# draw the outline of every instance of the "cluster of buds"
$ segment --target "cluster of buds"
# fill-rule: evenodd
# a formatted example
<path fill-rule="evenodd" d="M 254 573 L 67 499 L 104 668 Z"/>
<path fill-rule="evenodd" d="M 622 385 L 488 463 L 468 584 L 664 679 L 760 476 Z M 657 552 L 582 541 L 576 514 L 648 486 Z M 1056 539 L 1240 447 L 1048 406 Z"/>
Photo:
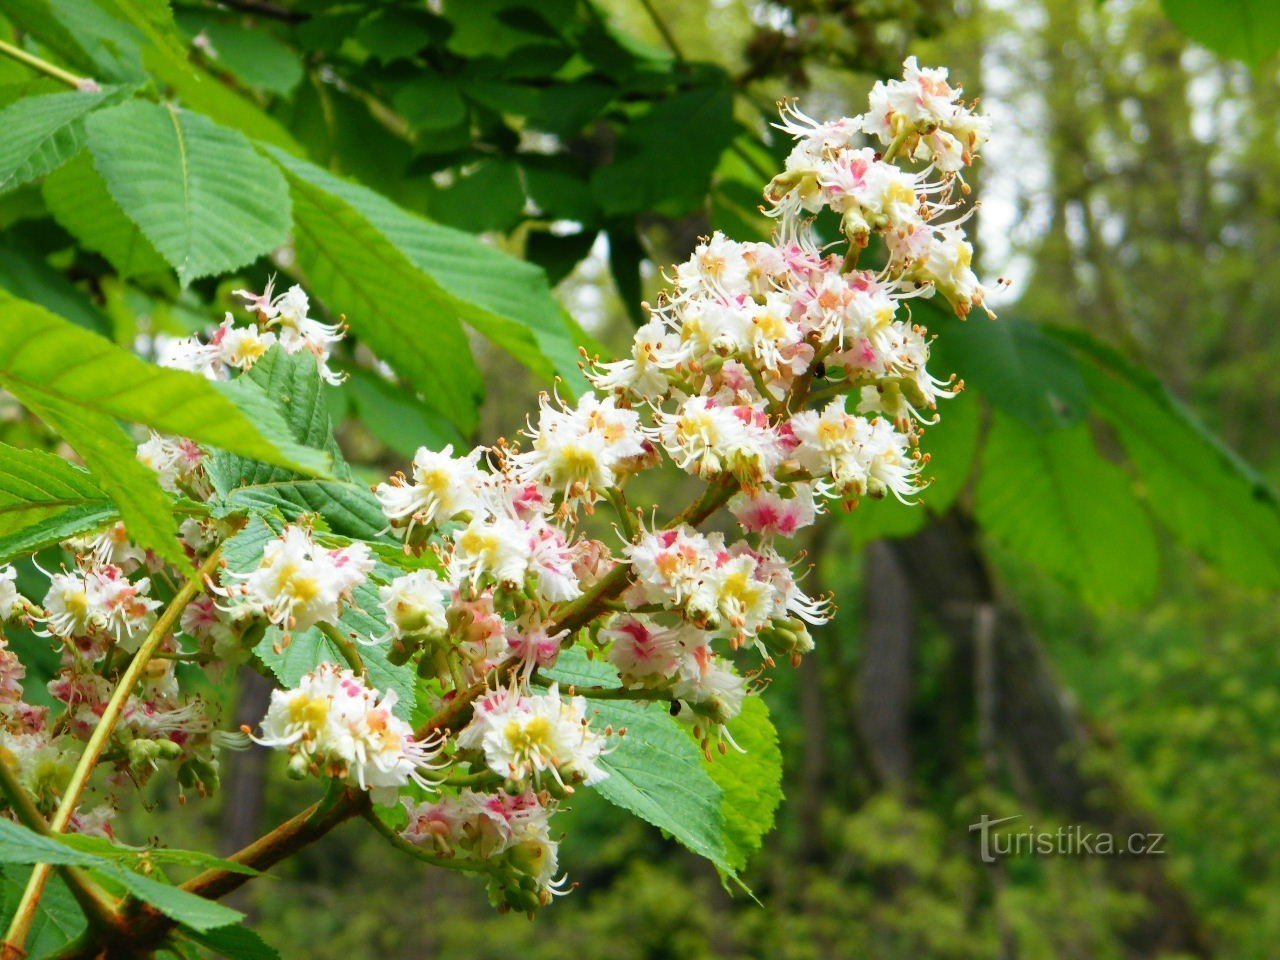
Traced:
<path fill-rule="evenodd" d="M 959 218 L 946 219 L 987 128 L 940 72 L 907 61 L 904 79 L 876 86 L 867 115 L 820 124 L 786 104 L 780 128 L 798 142 L 765 194 L 779 229 L 768 244 L 710 236 L 674 272 L 625 359 L 586 366 L 594 390 L 573 401 L 546 395 L 522 436 L 466 452 L 418 450 L 409 469 L 373 489 L 402 554 L 335 536 L 306 519 L 281 525 L 248 569 L 227 570 L 210 559 L 243 518 L 188 518 L 180 532 L 191 559 L 207 562 L 209 577 L 182 595 L 181 617 L 159 614 L 179 593 L 161 560 L 133 546 L 122 526 L 66 545 L 72 561 L 51 574 L 39 605 L 17 594 L 12 571 L 0 567 L 0 618 L 25 619 L 57 644 L 63 661 L 49 691 L 65 708 L 54 717 L 22 700 L 22 664 L 0 644 L 0 756 L 42 804 L 55 803 L 66 779 L 68 751 L 93 732 L 123 667 L 142 647 L 152 659 L 122 710 L 106 756 L 136 781 L 164 762 L 177 765 L 182 783 L 204 787 L 216 780 L 216 750 L 248 738 L 218 733 L 202 699 L 182 692 L 174 666 L 213 672 L 248 661 L 269 630 L 285 644 L 305 631 L 319 631 L 340 647 L 346 664 L 325 663 L 273 697 L 255 740 L 288 753 L 290 773 L 339 781 L 385 806 L 404 803 L 409 821 L 396 842 L 487 875 L 495 904 L 531 911 L 564 890 L 549 821 L 568 794 L 606 779 L 615 731 L 599 724 L 592 696 L 650 702 L 690 725 L 708 757 L 733 745 L 731 726 L 768 671 L 813 649 L 810 628 L 830 619 L 831 603 L 801 590 L 791 540 L 832 504 L 892 496 L 910 503 L 923 485 L 919 436 L 959 386 L 928 372 L 930 335 L 908 314 L 912 299 L 940 293 L 961 317 L 985 302 Z M 270 349 L 314 355 L 320 376 L 333 383 L 329 351 L 344 329 L 312 319 L 302 289 L 268 290 L 238 293 L 254 320 L 238 328 L 231 316 L 209 337 L 161 343 L 162 360 L 216 379 L 248 369 Z M 207 451 L 185 438 L 152 436 L 137 451 L 168 490 L 208 500 Z M 702 483 L 702 496 L 678 515 L 632 501 L 636 476 L 668 464 Z M 413 713 L 437 712 L 415 732 L 394 692 L 375 689 L 359 650 L 378 646 L 380 662 L 415 667 L 418 691 Z M 574 689 L 550 672 L 571 645 L 613 668 L 618 687 Z M 838 216 L 843 243 L 822 246 L 813 219 L 825 209 Z M 699 528 L 721 508 L 734 519 L 715 532 Z M 875 269 L 857 262 L 870 249 L 884 254 Z"/>

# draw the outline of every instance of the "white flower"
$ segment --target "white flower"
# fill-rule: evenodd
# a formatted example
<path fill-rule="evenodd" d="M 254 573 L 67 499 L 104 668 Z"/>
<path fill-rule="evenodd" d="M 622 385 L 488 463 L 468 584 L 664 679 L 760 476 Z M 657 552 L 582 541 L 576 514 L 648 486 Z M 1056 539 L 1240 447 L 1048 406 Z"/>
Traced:
<path fill-rule="evenodd" d="M 666 393 L 671 385 L 667 373 L 679 365 L 681 358 L 680 340 L 659 319 L 652 319 L 637 330 L 633 338 L 631 358 L 598 365 L 590 377 L 597 389 L 606 392 L 623 391 L 641 398 L 656 398 Z"/>
<path fill-rule="evenodd" d="M 545 485 L 571 499 L 580 498 L 590 499 L 615 485 L 618 471 L 624 462 L 645 453 L 646 433 L 634 411 L 618 407 L 613 397 L 600 398 L 586 393 L 572 409 L 555 406 L 546 394 L 541 398 L 538 428 L 530 434 L 533 442 L 530 450 L 514 457 L 519 477 Z"/>
<path fill-rule="evenodd" d="M 226 366 L 242 370 L 248 370 L 269 351 L 277 341 L 276 335 L 270 331 L 262 332 L 256 326 L 236 327 L 232 316 L 228 313 L 222 323 L 211 336 L 209 347 L 217 362 Z"/>
<path fill-rule="evenodd" d="M 696 713 L 710 717 L 715 723 L 723 725 L 739 714 L 746 695 L 746 681 L 721 659 L 715 656 L 708 644 L 704 642 L 689 648 L 681 661 L 673 691 L 676 697 L 694 707 Z"/>
<path fill-rule="evenodd" d="M 309 316 L 310 304 L 307 296 L 300 286 L 294 285 L 283 293 L 273 297 L 273 283 L 269 283 L 261 295 L 244 290 L 233 291 L 235 295 L 249 308 L 256 311 L 260 320 L 275 330 L 279 344 L 291 355 L 305 350 L 313 354 L 322 377 L 331 384 L 340 384 L 345 377 L 329 369 L 330 346 L 343 338 L 346 328 L 341 325 L 328 325 Z"/>
<path fill-rule="evenodd" d="M 715 564 L 718 553 L 723 550 L 722 542 L 712 540 L 686 524 L 672 529 L 646 532 L 623 550 L 633 567 L 638 585 L 647 601 L 680 607 L 692 605 L 705 613 L 710 612 L 710 607 L 701 602 L 704 598 L 703 585 L 708 572 Z"/>
<path fill-rule="evenodd" d="M 290 769 L 300 774 L 319 766 L 330 775 L 345 778 L 370 791 L 376 803 L 393 800 L 397 789 L 411 782 L 428 789 L 431 785 L 422 772 L 431 769 L 431 761 L 438 751 L 438 744 L 414 740 L 412 726 L 394 715 L 395 691 L 381 694 L 347 668 L 325 663 L 303 678 L 294 690 L 274 690 L 257 742 L 270 747 L 289 749 L 294 758 Z"/>
<path fill-rule="evenodd" d="M 155 622 L 155 611 L 162 603 L 149 597 L 150 581 L 146 577 L 132 583 L 119 568 L 109 564 L 70 572 L 50 574 L 50 588 L 44 600 L 45 622 L 51 633 L 63 638 L 83 637 L 99 634 L 107 636 L 132 653 Z"/>
<path fill-rule="evenodd" d="M 789 487 L 790 497 L 784 496 L 782 491 L 760 491 L 739 493 L 730 502 L 728 508 L 746 532 L 767 536 L 779 535 L 788 537 L 814 522 L 818 509 L 811 484 L 798 483 Z"/>
<path fill-rule="evenodd" d="M 24 599 L 16 588 L 16 582 L 17 570 L 10 564 L 0 564 L 0 623 L 9 619 L 24 608 L 25 604 Z"/>
<path fill-rule="evenodd" d="M 452 587 L 431 570 L 418 570 L 393 579 L 391 583 L 380 588 L 380 601 L 390 628 L 390 638 L 397 639 L 409 636 L 439 636 L 449 631 L 445 608 L 452 593 Z"/>
<path fill-rule="evenodd" d="M 199 478 L 206 454 L 195 442 L 185 438 L 165 436 L 152 432 L 149 439 L 137 447 L 137 459 L 158 474 L 160 485 L 169 492 L 179 492 L 180 487 L 190 485 Z"/>
<path fill-rule="evenodd" d="M 646 619 L 631 615 L 623 615 L 598 633 L 600 640 L 611 644 L 607 654 L 608 661 L 616 667 L 624 682 L 629 683 L 668 679 L 674 675 L 685 651 L 681 643 L 678 631 L 663 628 Z"/>
<path fill-rule="evenodd" d="M 710 574 L 708 586 L 715 598 L 718 611 L 739 639 L 753 634 L 771 618 L 774 600 L 774 590 L 771 584 L 757 575 L 758 564 L 754 555 L 742 553 L 718 564 Z"/>
<path fill-rule="evenodd" d="M 212 349 L 195 336 L 180 338 L 164 335 L 158 335 L 154 342 L 156 362 L 159 366 L 196 373 L 212 380 L 226 379 L 226 371 L 218 362 L 216 351 Z"/>
<path fill-rule="evenodd" d="M 226 589 L 239 611 L 252 611 L 289 630 L 303 631 L 318 623 L 336 624 L 344 601 L 349 600 L 354 589 L 364 582 L 374 563 L 369 546 L 358 542 L 337 550 L 327 550 L 318 546 L 307 529 L 296 524 L 285 527 L 280 537 L 267 543 L 259 567 L 247 575 L 238 575 L 244 581 Z"/>
<path fill-rule="evenodd" d="M 517 782 L 530 781 L 542 775 L 549 775 L 562 785 L 579 781 L 591 786 L 609 775 L 597 762 L 606 746 L 606 740 L 591 731 L 585 714 L 586 702 L 583 697 L 561 698 L 557 684 L 544 695 L 522 695 L 510 690 L 502 690 L 475 704 L 473 721 L 458 735 L 457 742 L 462 749 L 482 749 L 487 764 L 495 773 Z"/>
<path fill-rule="evenodd" d="M 770 427 L 766 413 L 744 405 L 727 406 L 710 397 L 690 397 L 675 414 L 659 414 L 659 434 L 663 445 L 675 463 L 688 472 L 706 478 L 731 473 L 744 482 L 755 483 L 769 475 L 783 459 L 777 435 Z"/>
<path fill-rule="evenodd" d="M 861 446 L 871 428 L 865 418 L 848 413 L 845 408 L 846 398 L 842 396 L 832 401 L 821 411 L 804 411 L 792 417 L 790 423 L 794 435 L 799 444 L 793 455 L 798 462 L 816 478 L 830 477 L 831 483 L 818 488 L 843 496 L 857 496 L 866 492 L 868 470 Z"/>
<path fill-rule="evenodd" d="M 422 447 L 417 450 L 411 468 L 412 483 L 401 474 L 376 487 L 375 494 L 393 527 L 411 530 L 414 525 L 436 526 L 457 519 L 465 519 L 482 508 L 482 493 L 487 476 L 476 466 L 484 449 L 477 447 L 464 457 L 454 457 L 452 444 L 437 452 Z"/>
<path fill-rule="evenodd" d="M 147 551 L 135 545 L 129 540 L 127 531 L 123 523 L 118 522 L 101 533 L 90 536 L 73 538 L 65 542 L 64 546 L 77 556 L 87 557 L 97 564 L 109 564 L 119 567 L 129 573 L 147 563 Z"/>
<path fill-rule="evenodd" d="M 956 171 L 969 162 L 985 142 L 989 133 L 989 119 L 978 115 L 960 101 L 961 88 L 950 86 L 946 68 L 920 68 L 914 55 L 905 61 L 903 79 L 876 83 L 869 96 L 870 110 L 860 119 L 862 130 L 888 145 L 904 127 L 920 137 L 912 151 L 913 159 L 932 161 L 944 172 Z"/>
<path fill-rule="evenodd" d="M 962 317 L 968 314 L 973 306 L 983 306 L 986 292 L 972 268 L 973 249 L 959 225 L 952 223 L 936 226 L 928 236 L 928 243 L 912 275 L 918 282 L 930 284 L 946 298 L 958 315 Z"/>
<path fill-rule="evenodd" d="M 487 578 L 499 584 L 510 587 L 522 586 L 529 569 L 532 547 L 529 528 L 522 522 L 507 518 L 488 519 L 476 517 L 464 528 L 452 535 L 453 548 L 449 563 L 450 579 L 456 583 L 468 583 L 474 591 Z"/>

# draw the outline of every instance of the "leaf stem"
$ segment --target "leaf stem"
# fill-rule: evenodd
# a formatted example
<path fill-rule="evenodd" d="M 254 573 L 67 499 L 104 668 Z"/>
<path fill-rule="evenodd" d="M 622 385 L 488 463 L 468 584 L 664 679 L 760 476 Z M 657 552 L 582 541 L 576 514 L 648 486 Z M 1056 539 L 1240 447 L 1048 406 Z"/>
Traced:
<path fill-rule="evenodd" d="M 143 641 L 110 697 L 63 794 L 61 801 L 48 826 L 51 833 L 61 833 L 65 831 L 88 783 L 90 777 L 108 742 L 133 690 L 154 653 L 173 628 L 185 607 L 204 588 L 204 578 L 216 569 L 220 561 L 220 548 L 214 550 L 195 575 L 184 584 Z M 5 938 L 2 960 L 24 956 L 25 945 L 35 918 L 36 912 L 52 869 L 51 865 L 41 863 L 34 866 Z"/>
<path fill-rule="evenodd" d="M 318 624 L 320 631 L 337 646 L 353 671 L 363 676 L 367 673 L 364 662 L 353 639 L 331 624 L 322 622 Z"/>
<path fill-rule="evenodd" d="M 487 862 L 466 858 L 444 857 L 432 854 L 406 840 L 380 819 L 372 809 L 367 809 L 363 816 L 386 841 L 400 851 L 414 858 L 436 866 L 459 871 L 489 873 L 493 872 L 493 866 Z"/>
<path fill-rule="evenodd" d="M 100 92 L 100 87 L 94 79 L 80 77 L 52 64 L 45 60 L 7 42 L 0 41 L 0 54 L 19 62 L 45 75 L 61 82 L 81 92 Z"/>
<path fill-rule="evenodd" d="M 681 48 L 673 33 L 657 10 L 653 5 L 652 0 L 638 0 L 648 16 L 677 62 L 681 64 L 685 64 L 685 57 Z"/>

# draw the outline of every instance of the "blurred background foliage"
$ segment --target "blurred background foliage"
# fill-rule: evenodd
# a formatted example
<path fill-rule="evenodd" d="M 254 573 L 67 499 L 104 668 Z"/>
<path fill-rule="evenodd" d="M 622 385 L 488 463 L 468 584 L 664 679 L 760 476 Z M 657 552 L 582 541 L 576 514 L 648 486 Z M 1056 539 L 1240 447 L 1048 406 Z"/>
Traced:
<path fill-rule="evenodd" d="M 854 112 L 875 78 L 896 73 L 905 54 L 947 66 L 996 118 L 996 136 L 976 184 L 980 273 L 1008 278 L 997 324 L 921 316 L 940 332 L 935 371 L 959 370 L 971 386 L 927 439 L 936 481 L 919 510 L 872 502 L 822 528 L 808 545 L 815 584 L 836 594 L 843 615 L 818 635 L 818 651 L 766 694 L 784 746 L 786 799 L 775 830 L 745 876 L 757 899 L 727 895 L 710 867 L 586 794 L 567 818 L 563 861 L 582 888 L 536 920 L 495 915 L 467 880 L 391 858 L 375 837 L 339 832 L 245 894 L 243 905 L 285 957 L 647 958 L 1270 958 L 1280 937 L 1280 612 L 1280 520 L 1267 479 L 1277 477 L 1280 394 L 1273 330 L 1280 250 L 1280 12 L 1267 0 L 1107 0 L 807 0 L 754 4 L 707 0 L 463 0 L 438 4 L 252 0 L 172 5 L 201 82 L 174 66 L 123 0 L 8 0 L 1 9 L 10 39 L 113 84 L 149 84 L 226 125 L 365 186 L 401 207 L 541 266 L 573 321 L 539 298 L 537 275 L 524 311 L 487 300 L 483 274 L 426 312 L 415 334 L 475 397 L 463 405 L 374 360 L 351 294 L 300 241 L 237 272 L 182 285 L 153 249 L 84 244 L 85 157 L 44 181 L 0 194 L 0 285 L 127 344 L 216 322 L 230 289 L 282 270 L 299 275 L 332 311 L 350 310 L 358 344 L 344 359 L 352 382 L 334 397 L 348 457 L 371 476 L 402 465 L 416 445 L 491 439 L 520 420 L 554 372 L 574 388 L 572 340 L 618 352 L 668 265 L 714 228 L 746 240 L 767 231 L 757 199 L 786 145 L 763 140 L 776 98 L 793 95 L 818 118 Z M 148 786 L 149 809 L 125 813 L 121 830 L 233 851 L 307 799 L 262 752 L 231 758 L 222 799 L 179 805 L 171 783 Z M 985 813 L 1052 830 L 1059 824 L 1167 834 L 1163 858 L 1016 858 L 982 866 L 967 826 Z M 395 326 L 393 288 L 434 267 L 401 241 L 359 292 Z M 266 691 L 252 676 L 220 693 L 235 724 L 260 717 Z M 33 92 L 30 72 L 0 62 L 0 106 Z M 459 315 L 470 324 L 475 376 L 441 331 Z M 54 443 L 7 407 L 6 442 Z M 295 225 L 307 197 L 293 177 Z M 491 280 L 519 265 L 496 259 Z"/>

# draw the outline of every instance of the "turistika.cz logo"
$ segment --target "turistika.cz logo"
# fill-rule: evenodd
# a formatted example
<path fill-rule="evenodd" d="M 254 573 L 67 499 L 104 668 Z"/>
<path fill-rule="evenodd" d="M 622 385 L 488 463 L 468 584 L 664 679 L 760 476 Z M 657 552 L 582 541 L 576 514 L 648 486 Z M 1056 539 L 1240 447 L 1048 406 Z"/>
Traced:
<path fill-rule="evenodd" d="M 978 834 L 980 861 L 992 864 L 1002 857 L 1021 856 L 1162 856 L 1165 834 L 1139 832 L 1127 834 L 1090 830 L 1080 825 L 1065 825 L 1053 830 L 1037 830 L 1033 825 L 1020 829 L 998 829 L 1021 818 L 1021 814 L 994 819 L 983 813 L 978 822 L 969 825 L 969 832 Z"/>

